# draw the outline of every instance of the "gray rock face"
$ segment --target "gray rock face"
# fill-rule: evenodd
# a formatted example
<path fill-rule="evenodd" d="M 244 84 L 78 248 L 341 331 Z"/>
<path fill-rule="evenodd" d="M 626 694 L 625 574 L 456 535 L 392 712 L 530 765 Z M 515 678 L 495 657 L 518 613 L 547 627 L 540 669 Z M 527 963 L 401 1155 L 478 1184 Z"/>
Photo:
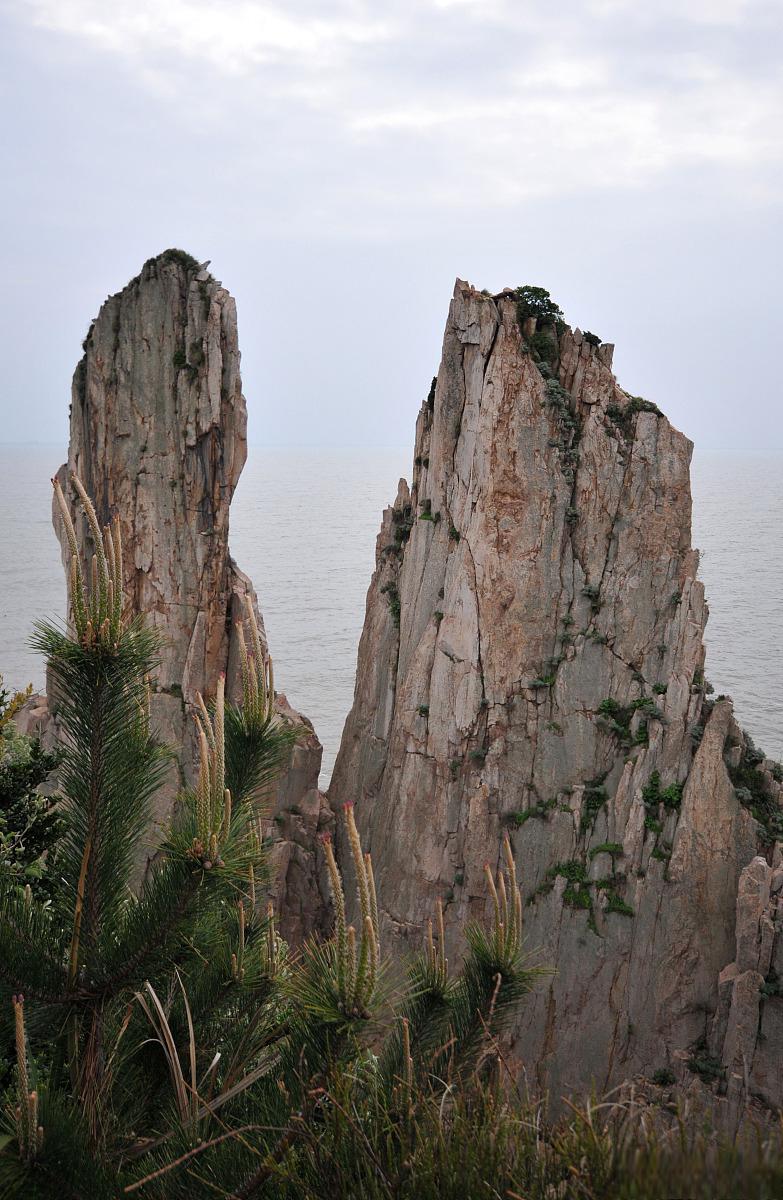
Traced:
<path fill-rule="evenodd" d="M 735 768 L 746 749 L 727 700 L 707 702 L 703 682 L 706 607 L 690 532 L 689 442 L 652 406 L 622 391 L 611 372 L 612 346 L 595 346 L 576 329 L 548 327 L 551 344 L 540 367 L 523 341 L 512 296 L 489 297 L 458 281 L 449 313 L 437 381 L 417 420 L 412 486 L 401 481 L 396 501 L 383 515 L 359 652 L 356 689 L 329 792 L 333 806 L 350 799 L 375 865 L 387 944 L 417 948 L 437 895 L 446 900 L 452 955 L 463 923 L 486 908 L 483 862 L 496 864 L 504 828 L 509 828 L 526 895 L 527 942 L 557 973 L 519 1013 L 513 1043 L 531 1083 L 555 1096 L 588 1084 L 603 1088 L 668 1065 L 707 1033 L 718 1003 L 718 975 L 735 956 L 737 890 L 742 871 L 758 851 L 760 827 L 735 794 L 723 752 Z M 742 971 L 762 938 L 750 921 L 742 936 Z M 526 322 L 525 339 L 536 335 L 535 321 Z M 763 886 L 753 903 L 764 910 Z"/>
<path fill-rule="evenodd" d="M 754 857 L 741 873 L 736 904 L 736 957 L 720 974 L 718 1007 L 712 1022 L 710 1049 L 724 1069 L 729 1097 L 742 1098 L 746 1094 L 770 1107 L 783 1108 L 783 938 L 783 874 L 779 851 L 771 866 L 764 857 Z"/>
<path fill-rule="evenodd" d="M 229 696 L 237 692 L 239 661 L 235 627 L 248 594 L 258 608 L 252 584 L 231 558 L 228 543 L 230 503 L 246 458 L 246 405 L 242 392 L 235 301 L 219 282 L 180 252 L 169 251 L 147 262 L 138 277 L 104 303 L 84 342 L 85 353 L 73 376 L 69 457 L 59 476 L 68 495 L 67 473 L 78 472 L 94 500 L 101 521 L 119 512 L 127 551 L 125 587 L 129 603 L 164 634 L 164 649 L 152 700 L 152 715 L 163 738 L 183 751 L 184 778 L 173 778 L 159 797 L 158 818 L 166 819 L 177 786 L 189 779 L 195 743 L 192 710 L 197 693 L 213 694 L 220 671 L 226 673 Z M 278 697 L 279 712 L 304 728 L 290 768 L 271 804 L 284 835 L 275 851 L 281 871 L 276 888 L 287 934 L 296 935 L 310 928 L 321 903 L 313 855 L 316 827 L 327 816 L 317 786 L 322 749 L 309 722 Z M 76 527 L 83 548 L 90 546 L 86 521 Z M 54 524 L 62 543 L 61 524 L 55 511 Z"/>

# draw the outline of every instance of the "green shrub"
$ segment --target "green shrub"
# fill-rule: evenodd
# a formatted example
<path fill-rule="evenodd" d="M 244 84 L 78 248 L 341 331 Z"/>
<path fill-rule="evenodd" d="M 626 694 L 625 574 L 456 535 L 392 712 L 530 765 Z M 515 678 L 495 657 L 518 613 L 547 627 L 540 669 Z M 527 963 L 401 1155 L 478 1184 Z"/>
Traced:
<path fill-rule="evenodd" d="M 399 628 L 401 613 L 401 601 L 399 592 L 396 583 L 389 581 L 381 587 L 380 591 L 387 596 L 388 607 L 395 625 Z"/>
<path fill-rule="evenodd" d="M 687 1061 L 687 1066 L 690 1071 L 700 1076 L 705 1082 L 710 1083 L 724 1079 L 725 1073 L 721 1062 L 709 1054 L 707 1048 L 706 1039 L 702 1038 L 692 1047 L 690 1055 Z"/>
<path fill-rule="evenodd" d="M 391 514 L 394 527 L 395 544 L 401 549 L 409 539 L 414 522 L 411 504 L 406 504 L 400 509 L 393 509 Z"/>
<path fill-rule="evenodd" d="M 769 789 L 766 778 L 760 767 L 765 758 L 764 752 L 757 748 L 749 734 L 743 731 L 743 748 L 740 761 L 736 767 L 727 763 L 727 769 L 738 799 L 742 805 L 750 811 L 761 827 L 760 837 L 763 844 L 767 845 L 779 840 L 783 840 L 783 810 Z"/>
<path fill-rule="evenodd" d="M 635 914 L 634 909 L 623 899 L 614 893 L 607 893 L 607 903 L 604 909 L 605 913 L 615 913 L 629 917 L 633 917 Z"/>
<path fill-rule="evenodd" d="M 65 829 L 56 794 L 45 796 L 39 790 L 62 762 L 62 750 L 45 751 L 39 738 L 24 736 L 16 732 L 11 720 L 31 692 L 10 694 L 4 687 L 0 675 L 0 870 L 6 882 L 20 890 L 30 884 L 34 897 L 51 901 L 54 885 L 51 873 L 51 857 Z"/>
<path fill-rule="evenodd" d="M 589 856 L 591 860 L 602 853 L 608 854 L 613 858 L 623 856 L 624 852 L 622 844 L 618 843 L 603 843 L 590 849 Z"/>
<path fill-rule="evenodd" d="M 152 803 L 174 757 L 151 733 L 146 682 L 157 667 L 162 638 L 123 605 L 121 556 L 111 562 L 95 514 L 84 492 L 84 510 L 96 535 L 97 586 L 86 586 L 75 557 L 69 630 L 41 624 L 35 642 L 46 655 L 66 742 L 59 808 L 66 827 L 58 843 L 51 905 L 0 874 L 0 1017 L 5 1031 L 11 1013 L 17 1062 L 14 1091 L 5 1098 L 0 1139 L 0 1192 L 40 1200 L 107 1200 L 141 1191 L 146 1197 L 197 1200 L 210 1196 L 313 1197 L 304 1180 L 316 1153 L 322 1195 L 400 1196 L 418 1135 L 411 1133 L 433 1094 L 453 1112 L 472 1087 L 511 1014 L 541 973 L 528 967 L 521 954 L 521 905 L 511 847 L 503 842 L 504 874 L 491 887 L 500 896 L 490 925 L 468 925 L 463 970 L 453 976 L 446 960 L 441 908 L 436 909 L 438 934 L 395 978 L 381 952 L 377 899 L 368 855 L 364 856 L 350 803 L 344 806 L 344 841 L 364 918 L 358 934 L 348 924 L 343 881 L 328 834 L 322 841 L 335 918 L 334 934 L 290 952 L 275 929 L 274 913 L 259 903 L 269 881 L 266 850 L 258 829 L 261 798 L 272 793 L 301 731 L 276 715 L 272 678 L 252 615 L 244 627 L 248 657 L 241 706 L 227 703 L 221 676 L 213 705 L 197 707 L 200 750 L 197 783 L 182 793 L 138 892 L 132 887 L 140 839 L 152 829 Z M 342 1116 L 362 1134 L 349 1152 Z"/>
<path fill-rule="evenodd" d="M 509 814 L 508 823 L 517 828 L 521 827 L 530 819 L 534 819 L 547 820 L 550 811 L 557 807 L 557 802 L 555 798 L 551 798 L 544 802 L 540 801 L 526 810 L 521 810 Z"/>
<path fill-rule="evenodd" d="M 640 412 L 647 412 L 662 416 L 660 409 L 653 403 L 640 397 L 631 397 L 626 405 L 620 406 L 615 403 L 608 404 L 604 412 L 606 416 L 625 440 L 631 440 L 635 434 L 636 418 Z"/>
<path fill-rule="evenodd" d="M 192 255 L 180 249 L 174 248 L 170 248 L 161 253 L 156 260 L 150 260 L 163 264 L 172 263 L 182 267 L 189 273 L 191 273 L 199 270 L 200 264 Z"/>
<path fill-rule="evenodd" d="M 599 782 L 592 782 L 585 785 L 580 823 L 580 828 L 583 832 L 593 827 L 598 814 L 609 798 L 606 790 L 601 784 L 603 780 Z"/>
<path fill-rule="evenodd" d="M 535 317 L 539 325 L 554 324 L 563 318 L 562 310 L 552 299 L 549 292 L 543 288 L 531 285 L 524 285 L 516 288 L 517 310 L 517 316 L 521 326 L 528 317 Z"/>
<path fill-rule="evenodd" d="M 557 357 L 557 344 L 556 339 L 543 330 L 538 330 L 529 340 L 528 345 L 534 357 L 538 360 L 549 364 Z"/>

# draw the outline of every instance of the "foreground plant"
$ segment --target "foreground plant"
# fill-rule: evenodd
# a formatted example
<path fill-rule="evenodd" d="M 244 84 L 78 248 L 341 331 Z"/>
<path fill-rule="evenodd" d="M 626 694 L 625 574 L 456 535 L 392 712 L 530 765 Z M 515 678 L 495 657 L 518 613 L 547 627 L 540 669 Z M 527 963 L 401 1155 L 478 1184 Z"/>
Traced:
<path fill-rule="evenodd" d="M 617 1106 L 606 1121 L 590 1106 L 549 1128 L 540 1109 L 516 1095 L 501 1038 L 505 1020 L 537 980 L 522 951 L 522 909 L 511 845 L 504 839 L 499 873 L 486 872 L 492 920 L 467 927 L 463 968 L 450 971 L 441 904 L 425 931 L 424 948 L 397 984 L 382 952 L 382 924 L 371 859 L 362 849 L 351 804 L 344 806 L 346 863 L 355 880 L 356 905 L 347 904 L 343 873 L 328 836 L 322 841 L 336 918 L 333 936 L 290 954 L 261 903 L 266 867 L 258 804 L 282 769 L 297 733 L 276 718 L 272 674 L 250 603 L 239 633 L 244 702 L 228 704 L 222 678 L 212 705 L 199 697 L 196 714 L 199 755 L 197 786 L 180 797 L 175 818 L 140 888 L 136 888 L 138 847 L 151 822 L 151 802 L 172 757 L 150 730 L 148 697 L 158 640 L 123 604 L 120 526 L 101 530 L 84 487 L 72 481 L 92 532 L 93 558 L 83 567 L 66 498 L 55 485 L 70 548 L 71 625 L 68 632 L 40 625 L 35 638 L 47 657 L 65 743 L 61 774 L 63 831 L 50 872 L 49 901 L 5 871 L 0 878 L 0 1013 L 16 1060 L 0 1133 L 0 1195 L 63 1200 L 116 1200 L 119 1196 L 315 1200 L 327 1196 L 385 1200 L 498 1196 L 550 1199 L 682 1195 L 780 1196 L 780 1141 L 763 1140 L 748 1164 L 736 1150 L 674 1124 L 674 1140 Z"/>
<path fill-rule="evenodd" d="M 258 801 L 284 766 L 298 731 L 277 721 L 269 671 L 251 612 L 246 622 L 250 639 L 243 706 L 226 704 L 222 679 L 212 711 L 200 702 L 201 766 L 197 788 L 180 796 L 175 818 L 139 888 L 139 850 L 152 825 L 152 799 L 166 777 L 172 756 L 149 729 L 149 691 L 160 643 L 138 615 L 127 613 L 122 591 L 123 551 L 118 520 L 103 530 L 81 481 L 71 480 L 90 529 L 93 553 L 87 569 L 81 564 L 72 517 L 59 483 L 54 484 L 70 550 L 70 623 L 67 632 L 45 623 L 36 627 L 35 644 L 46 656 L 64 743 L 60 774 L 62 830 L 47 901 L 19 887 L 9 871 L 0 874 L 0 1014 L 16 1031 L 19 1096 L 10 1098 L 5 1112 L 9 1139 L 0 1156 L 0 1189 L 30 1196 L 55 1194 L 68 1187 L 74 1196 L 114 1196 L 125 1157 L 143 1154 L 159 1137 L 167 1138 L 178 1118 L 162 1030 L 164 1023 L 179 1046 L 185 1024 L 198 1085 L 207 1082 L 211 1107 L 220 1107 L 223 1090 L 247 1087 L 241 1072 L 255 1052 L 254 1025 L 277 970 L 278 949 L 271 946 L 266 916 L 256 905 L 257 888 L 265 882 L 266 863 L 260 840 Z M 160 1027 L 153 1032 L 138 997 L 147 989 L 160 998 Z M 20 1049 L 20 1024 L 41 1058 L 41 1070 Z M 40 1075 L 38 1086 L 28 1090 L 26 1080 Z"/>

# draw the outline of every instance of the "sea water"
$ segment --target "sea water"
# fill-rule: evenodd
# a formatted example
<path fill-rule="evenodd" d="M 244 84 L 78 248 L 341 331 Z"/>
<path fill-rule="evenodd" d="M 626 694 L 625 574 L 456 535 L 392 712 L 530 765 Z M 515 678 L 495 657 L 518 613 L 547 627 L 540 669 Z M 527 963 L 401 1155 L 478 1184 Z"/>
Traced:
<path fill-rule="evenodd" d="M 285 450 L 252 448 L 231 509 L 230 548 L 238 564 L 255 584 L 275 665 L 276 682 L 293 706 L 311 719 L 324 747 L 322 785 L 328 782 L 353 694 L 357 650 L 382 509 L 394 500 L 400 476 L 410 477 L 411 455 L 408 449 Z M 702 551 L 700 575 L 704 581 L 709 605 L 706 675 L 717 691 L 733 695 L 738 719 L 771 757 L 783 757 L 783 645 L 780 638 L 783 557 L 783 454 L 696 453 L 692 467 L 693 541 Z M 0 446 L 0 672 L 11 687 L 43 687 L 43 665 L 26 644 L 35 618 L 63 616 L 64 584 L 58 544 L 51 527 L 51 477 L 64 457 L 59 447 Z"/>

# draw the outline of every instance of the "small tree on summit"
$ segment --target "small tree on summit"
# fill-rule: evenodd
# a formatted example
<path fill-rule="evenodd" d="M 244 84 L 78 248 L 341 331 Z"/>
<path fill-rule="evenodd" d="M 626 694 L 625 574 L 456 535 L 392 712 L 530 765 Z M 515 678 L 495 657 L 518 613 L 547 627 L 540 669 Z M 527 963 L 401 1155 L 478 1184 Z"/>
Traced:
<path fill-rule="evenodd" d="M 518 319 L 521 325 L 528 317 L 535 317 L 539 325 L 550 324 L 564 320 L 564 315 L 561 309 L 552 299 L 548 290 L 531 285 L 523 285 L 516 289 Z"/>

